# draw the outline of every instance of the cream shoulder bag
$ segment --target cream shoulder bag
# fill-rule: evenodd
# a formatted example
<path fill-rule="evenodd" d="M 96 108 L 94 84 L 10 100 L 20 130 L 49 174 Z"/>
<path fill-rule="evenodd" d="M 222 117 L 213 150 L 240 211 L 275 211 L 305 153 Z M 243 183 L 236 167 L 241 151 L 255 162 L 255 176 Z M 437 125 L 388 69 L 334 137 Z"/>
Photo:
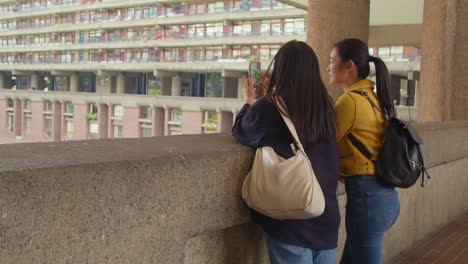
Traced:
<path fill-rule="evenodd" d="M 277 101 L 279 111 L 282 117 L 295 140 L 298 150 L 293 149 L 295 155 L 289 159 L 285 159 L 277 154 L 272 148 L 267 146 L 258 148 L 255 157 L 252 168 L 244 180 L 242 187 L 242 197 L 249 207 L 262 214 L 272 218 L 281 220 L 288 219 L 305 219 L 317 217 L 323 214 L 325 207 L 325 202 L 322 190 L 315 175 L 310 161 L 300 141 L 295 128 L 291 120 L 282 113 L 287 113 L 284 109 L 283 105 Z"/>

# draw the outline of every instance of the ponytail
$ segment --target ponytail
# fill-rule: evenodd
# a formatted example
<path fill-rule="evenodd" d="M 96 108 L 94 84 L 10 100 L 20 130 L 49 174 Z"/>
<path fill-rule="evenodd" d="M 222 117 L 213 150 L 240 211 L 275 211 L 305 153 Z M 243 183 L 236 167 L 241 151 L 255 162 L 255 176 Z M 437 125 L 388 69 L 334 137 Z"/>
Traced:
<path fill-rule="evenodd" d="M 369 56 L 369 62 L 373 62 L 375 64 L 377 95 L 378 100 L 383 112 L 387 114 L 389 118 L 390 117 L 394 117 L 396 116 L 391 89 L 390 79 L 388 70 L 385 64 L 381 59 L 377 57 Z"/>
<path fill-rule="evenodd" d="M 377 98 L 381 107 L 383 112 L 389 117 L 395 117 L 396 115 L 394 107 L 390 84 L 390 78 L 389 73 L 385 64 L 380 58 L 370 56 L 368 46 L 362 41 L 358 39 L 345 39 L 338 42 L 334 45 L 343 61 L 352 60 L 357 67 L 359 77 L 363 79 L 369 77 L 370 69 L 369 63 L 372 62 L 375 64 L 377 93 Z"/>

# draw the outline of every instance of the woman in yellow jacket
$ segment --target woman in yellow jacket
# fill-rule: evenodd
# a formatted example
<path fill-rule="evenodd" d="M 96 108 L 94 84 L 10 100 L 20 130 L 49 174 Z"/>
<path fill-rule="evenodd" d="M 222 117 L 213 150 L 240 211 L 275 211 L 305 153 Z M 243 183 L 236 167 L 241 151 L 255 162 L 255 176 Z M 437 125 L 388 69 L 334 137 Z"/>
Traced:
<path fill-rule="evenodd" d="M 345 220 L 347 237 L 341 263 L 378 264 L 382 262 L 382 246 L 384 234 L 395 222 L 399 214 L 400 206 L 397 193 L 394 188 L 381 183 L 376 175 L 374 162 L 383 143 L 383 134 L 385 126 L 385 120 L 382 114 L 374 108 L 366 98 L 366 94 L 376 103 L 382 112 L 389 116 L 395 115 L 390 92 L 389 74 L 384 62 L 380 59 L 369 55 L 368 48 L 365 43 L 357 39 L 345 39 L 335 44 L 331 54 L 328 68 L 330 84 L 342 87 L 344 93 L 338 100 L 336 104 L 337 121 L 338 125 L 337 136 L 339 155 L 339 169 L 340 177 L 344 182 L 347 195 L 347 200 Z M 370 63 L 375 63 L 377 94 L 373 93 L 373 83 L 367 79 L 370 71 Z M 372 155 L 370 160 L 362 152 L 363 148 L 356 147 L 359 143 Z"/>

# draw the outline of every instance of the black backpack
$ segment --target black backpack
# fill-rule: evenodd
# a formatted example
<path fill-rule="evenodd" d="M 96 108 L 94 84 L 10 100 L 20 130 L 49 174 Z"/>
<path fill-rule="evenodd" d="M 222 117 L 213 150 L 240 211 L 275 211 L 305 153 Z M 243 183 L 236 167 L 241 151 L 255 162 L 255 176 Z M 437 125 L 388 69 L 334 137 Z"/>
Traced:
<path fill-rule="evenodd" d="M 424 186 L 424 177 L 426 174 L 428 179 L 430 178 L 424 165 L 423 156 L 420 147 L 422 140 L 416 129 L 407 122 L 402 121 L 395 117 L 388 118 L 386 114 L 379 109 L 366 92 L 356 91 L 351 91 L 365 97 L 370 102 L 372 106 L 380 112 L 387 121 L 387 125 L 384 132 L 384 140 L 376 160 L 371 160 L 371 155 L 367 148 L 351 133 L 347 136 L 355 147 L 365 156 L 370 160 L 374 162 L 376 169 L 376 174 L 385 184 L 396 187 L 405 188 L 412 187 L 422 173 L 422 181 L 421 186 Z"/>

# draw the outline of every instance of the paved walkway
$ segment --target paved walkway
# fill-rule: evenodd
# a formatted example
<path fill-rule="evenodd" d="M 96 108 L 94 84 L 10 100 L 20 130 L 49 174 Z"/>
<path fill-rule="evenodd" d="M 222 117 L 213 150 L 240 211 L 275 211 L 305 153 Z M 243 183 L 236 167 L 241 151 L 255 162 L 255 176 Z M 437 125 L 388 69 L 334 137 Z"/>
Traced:
<path fill-rule="evenodd" d="M 388 263 L 391 264 L 468 264 L 468 212 L 433 235 L 422 241 L 413 248 L 403 253 L 393 260 Z"/>

